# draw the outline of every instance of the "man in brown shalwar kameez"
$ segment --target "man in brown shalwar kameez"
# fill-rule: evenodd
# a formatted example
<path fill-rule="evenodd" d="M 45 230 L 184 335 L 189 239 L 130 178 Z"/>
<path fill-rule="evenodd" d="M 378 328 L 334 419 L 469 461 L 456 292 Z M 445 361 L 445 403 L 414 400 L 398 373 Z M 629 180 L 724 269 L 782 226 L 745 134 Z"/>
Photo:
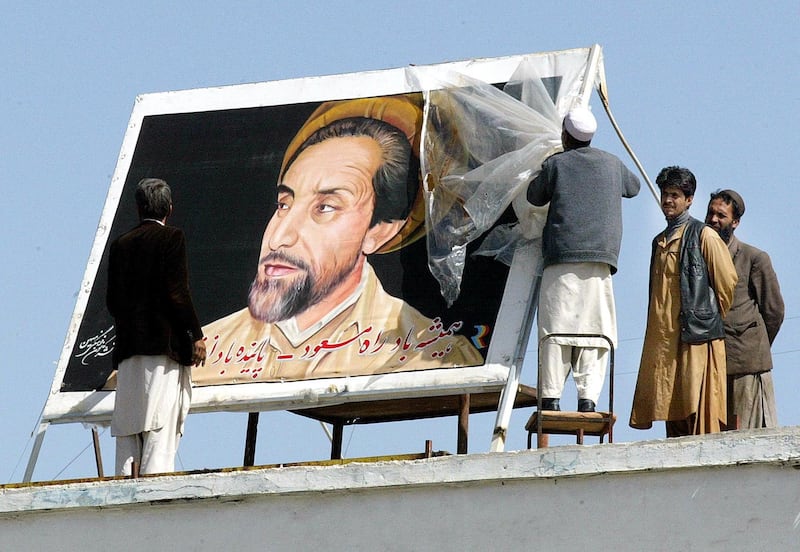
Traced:
<path fill-rule="evenodd" d="M 687 168 L 667 167 L 660 172 L 656 181 L 661 191 L 661 208 L 667 220 L 667 228 L 654 238 L 650 270 L 650 290 L 647 327 L 629 426 L 638 429 L 650 429 L 654 420 L 665 420 L 667 437 L 718 432 L 724 428 L 726 421 L 726 362 L 722 319 L 731 305 L 737 274 L 726 245 L 715 231 L 690 216 L 688 212 L 696 189 L 696 178 Z"/>
<path fill-rule="evenodd" d="M 715 229 L 727 244 L 739 277 L 734 294 L 733 303 L 724 320 L 727 370 L 727 383 L 728 413 L 727 429 L 746 429 L 778 426 L 773 380 L 771 346 L 783 322 L 785 309 L 779 283 L 768 254 L 753 246 L 739 240 L 734 234 L 745 211 L 744 200 L 736 191 L 728 189 L 712 192 L 707 211 L 706 224 Z"/>

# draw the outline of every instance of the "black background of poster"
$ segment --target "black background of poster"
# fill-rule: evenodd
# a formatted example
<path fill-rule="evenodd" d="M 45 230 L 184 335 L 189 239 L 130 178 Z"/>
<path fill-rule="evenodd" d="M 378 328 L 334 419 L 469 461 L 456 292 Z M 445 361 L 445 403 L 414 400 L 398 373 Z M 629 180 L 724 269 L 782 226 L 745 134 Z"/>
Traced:
<path fill-rule="evenodd" d="M 111 241 L 138 224 L 134 198 L 134 186 L 143 177 L 153 177 L 165 179 L 172 189 L 175 211 L 167 223 L 182 228 L 187 236 L 190 282 L 193 298 L 202 325 L 245 307 L 249 286 L 255 274 L 262 234 L 275 208 L 275 186 L 286 146 L 319 103 L 276 106 L 153 116 L 144 118 L 119 204 L 62 383 L 61 391 L 87 391 L 101 389 L 112 370 L 111 355 L 102 347 L 85 348 L 81 345 L 114 326 L 105 306 L 107 254 Z M 428 270 L 425 240 L 420 240 L 393 253 L 370 256 L 369 260 L 387 292 L 403 299 L 429 317 L 440 316 L 445 324 L 458 320 L 465 322 L 461 334 L 473 337 L 476 325 L 486 325 L 493 332 L 508 272 L 506 265 L 484 257 L 468 258 L 459 298 L 449 310 L 439 292 L 439 285 Z M 509 211 L 499 223 L 514 220 Z M 485 338 L 488 346 L 491 332 Z"/>

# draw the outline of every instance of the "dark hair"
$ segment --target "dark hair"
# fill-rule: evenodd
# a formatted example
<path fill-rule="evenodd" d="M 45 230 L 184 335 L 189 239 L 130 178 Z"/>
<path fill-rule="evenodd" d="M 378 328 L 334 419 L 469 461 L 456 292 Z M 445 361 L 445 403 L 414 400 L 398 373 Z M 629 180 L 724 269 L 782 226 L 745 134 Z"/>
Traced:
<path fill-rule="evenodd" d="M 739 220 L 744 213 L 744 205 L 740 204 L 741 196 L 737 199 L 732 195 L 730 190 L 717 190 L 711 194 L 709 202 L 719 199 L 723 200 L 727 204 L 732 206 L 734 220 Z"/>
<path fill-rule="evenodd" d="M 172 205 L 171 190 L 167 183 L 163 180 L 154 178 L 143 178 L 137 185 L 135 196 L 138 211 L 140 219 L 152 219 L 161 220 L 168 216 Z"/>
<path fill-rule="evenodd" d="M 309 147 L 331 138 L 364 136 L 374 139 L 381 148 L 383 162 L 372 179 L 375 196 L 374 208 L 370 226 L 383 222 L 407 219 L 419 187 L 419 163 L 405 134 L 396 127 L 378 119 L 359 117 L 339 119 L 319 129 L 309 136 L 297 150 L 286 165 L 285 173 L 301 152 Z"/>
<path fill-rule="evenodd" d="M 694 196 L 696 189 L 696 180 L 694 175 L 689 169 L 677 166 L 669 166 L 660 171 L 656 179 L 656 183 L 661 191 L 669 187 L 674 187 L 680 189 L 687 198 Z"/>
<path fill-rule="evenodd" d="M 588 147 L 591 143 L 591 139 L 587 141 L 581 141 L 577 139 L 569 133 L 566 129 L 565 125 L 562 122 L 562 144 L 565 151 L 568 150 L 575 149 L 583 147 Z"/>

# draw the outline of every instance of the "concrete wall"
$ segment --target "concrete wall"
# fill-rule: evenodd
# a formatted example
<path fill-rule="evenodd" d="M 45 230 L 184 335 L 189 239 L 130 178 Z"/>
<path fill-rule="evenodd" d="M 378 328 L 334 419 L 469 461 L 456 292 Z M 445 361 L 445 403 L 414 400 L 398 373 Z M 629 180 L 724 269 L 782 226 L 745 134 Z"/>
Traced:
<path fill-rule="evenodd" d="M 438 550 L 727 550 L 799 550 L 800 542 L 800 429 L 790 428 L 636 443 L 554 447 L 542 450 L 434 458 L 428 460 L 317 467 L 296 467 L 62 484 L 5 487 L 0 490 L 0 550 L 109 550 L 115 540 L 119 550 Z"/>

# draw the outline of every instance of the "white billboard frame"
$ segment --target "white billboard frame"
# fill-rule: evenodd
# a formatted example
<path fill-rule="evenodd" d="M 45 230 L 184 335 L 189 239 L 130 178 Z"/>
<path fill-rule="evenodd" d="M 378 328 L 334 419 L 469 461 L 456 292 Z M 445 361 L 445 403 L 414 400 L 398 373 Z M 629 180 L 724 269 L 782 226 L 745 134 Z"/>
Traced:
<path fill-rule="evenodd" d="M 503 330 L 494 334 L 483 365 L 465 368 L 447 368 L 384 374 L 297 381 L 246 383 L 193 388 L 191 413 L 223 411 L 253 412 L 318 407 L 357 401 L 502 391 L 491 450 L 502 450 L 526 348 L 535 306 L 537 261 L 530 249 L 521 249 L 516 254 L 507 280 L 498 316 L 503 322 Z M 50 391 L 42 413 L 24 480 L 30 480 L 47 427 L 51 424 L 80 422 L 98 424 L 109 423 L 114 406 L 114 391 L 61 391 L 61 387 L 95 281 L 108 240 L 144 118 L 150 116 L 248 108 L 420 92 L 418 81 L 408 72 L 419 68 L 392 69 L 168 92 L 145 94 L 136 98 L 107 196 Z M 458 74 L 487 83 L 505 83 L 522 62 L 551 59 L 563 55 L 582 55 L 588 61 L 578 103 L 587 104 L 592 88 L 604 79 L 600 46 L 589 48 L 470 60 L 422 66 L 429 74 L 443 73 Z"/>

